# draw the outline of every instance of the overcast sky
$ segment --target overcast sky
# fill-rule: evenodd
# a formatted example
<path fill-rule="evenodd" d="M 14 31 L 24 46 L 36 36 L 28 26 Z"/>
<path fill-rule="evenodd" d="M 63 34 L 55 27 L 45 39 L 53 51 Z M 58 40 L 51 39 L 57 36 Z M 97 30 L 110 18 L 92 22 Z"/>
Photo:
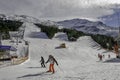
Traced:
<path fill-rule="evenodd" d="M 38 18 L 40 18 L 52 20 L 61 20 L 77 18 L 85 18 L 91 20 L 101 20 L 101 17 L 109 15 L 113 15 L 115 12 L 114 7 L 115 9 L 117 4 L 119 8 L 120 0 L 0 0 L 0 13 L 8 14 L 12 14 L 27 15 L 32 16 Z"/>

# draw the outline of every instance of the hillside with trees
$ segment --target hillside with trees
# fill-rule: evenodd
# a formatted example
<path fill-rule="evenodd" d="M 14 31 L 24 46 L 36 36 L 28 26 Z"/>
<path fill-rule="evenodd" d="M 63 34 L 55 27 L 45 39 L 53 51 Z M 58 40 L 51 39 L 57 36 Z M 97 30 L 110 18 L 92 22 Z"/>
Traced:
<path fill-rule="evenodd" d="M 34 24 L 41 28 L 41 31 L 46 33 L 49 38 L 51 39 L 54 35 L 54 34 L 58 32 L 62 32 L 67 33 L 69 41 L 76 41 L 79 37 L 84 36 L 91 36 L 93 39 L 95 41 L 99 44 L 104 48 L 107 49 L 112 50 L 112 47 L 114 42 L 114 38 L 112 37 L 107 36 L 103 35 L 95 34 L 97 35 L 93 34 L 95 35 L 91 34 L 87 34 L 80 31 L 78 31 L 74 29 L 70 29 L 62 28 L 64 29 L 59 29 L 55 26 L 48 26 L 40 24 Z"/>
<path fill-rule="evenodd" d="M 23 23 L 18 21 L 4 20 L 0 19 L 0 34 L 1 34 L 3 39 L 8 39 L 9 37 L 9 31 L 17 31 L 18 29 L 22 24 Z"/>

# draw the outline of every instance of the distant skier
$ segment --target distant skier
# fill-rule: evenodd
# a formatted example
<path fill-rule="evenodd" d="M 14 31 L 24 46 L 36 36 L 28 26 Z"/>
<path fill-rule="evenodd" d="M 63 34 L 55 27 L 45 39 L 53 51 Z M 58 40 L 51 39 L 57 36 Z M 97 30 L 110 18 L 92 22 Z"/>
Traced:
<path fill-rule="evenodd" d="M 102 55 L 100 55 L 100 61 L 102 61 Z"/>
<path fill-rule="evenodd" d="M 98 57 L 101 62 L 102 60 L 103 55 L 102 57 L 102 55 L 98 53 Z"/>
<path fill-rule="evenodd" d="M 41 67 L 44 68 L 46 67 L 45 64 L 44 58 L 41 56 L 41 61 L 40 59 L 41 65 Z"/>
<path fill-rule="evenodd" d="M 109 53 L 108 58 L 110 58 L 110 54 Z"/>
<path fill-rule="evenodd" d="M 100 55 L 98 52 L 98 59 Z"/>
<path fill-rule="evenodd" d="M 54 73 L 55 72 L 54 68 L 54 64 L 55 62 L 57 66 L 58 64 L 58 63 L 55 58 L 51 55 L 49 55 L 49 57 L 46 63 L 50 62 L 49 69 L 47 72 L 51 72 Z"/>
<path fill-rule="evenodd" d="M 114 46 L 114 50 L 116 54 L 116 58 L 119 58 L 119 52 L 118 47 L 119 49 L 117 42 L 115 42 Z"/>

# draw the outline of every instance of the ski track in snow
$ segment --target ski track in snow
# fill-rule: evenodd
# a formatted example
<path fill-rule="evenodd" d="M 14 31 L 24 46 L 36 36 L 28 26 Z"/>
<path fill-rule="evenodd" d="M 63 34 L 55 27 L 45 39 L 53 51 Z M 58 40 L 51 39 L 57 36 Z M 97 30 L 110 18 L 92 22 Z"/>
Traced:
<path fill-rule="evenodd" d="M 115 56 L 112 52 L 108 52 L 103 49 L 100 48 L 98 44 L 93 41 L 89 36 L 82 37 L 80 38 L 75 42 L 71 42 L 63 41 L 55 39 L 48 39 L 34 38 L 30 38 L 29 35 L 30 34 L 34 32 L 39 32 L 39 28 L 38 28 L 34 25 L 31 23 L 26 23 L 25 36 L 25 40 L 28 40 L 30 43 L 29 50 L 29 59 L 25 62 L 19 65 L 5 67 L 0 69 L 0 80 L 119 80 L 120 78 L 120 64 L 118 59 L 118 62 L 103 62 L 106 60 L 108 60 L 107 55 L 108 54 L 112 54 L 111 59 L 115 57 Z M 40 57 L 42 56 L 47 60 L 49 54 L 52 54 L 57 60 L 59 64 L 59 66 L 55 66 L 56 73 L 55 74 L 43 73 L 48 70 L 49 64 L 46 64 L 47 68 L 41 68 L 40 65 Z M 101 53 L 105 54 L 105 59 L 102 61 L 99 61 L 97 57 L 97 53 Z M 55 47 L 58 47 L 61 43 L 65 43 L 67 47 L 68 48 L 59 49 L 55 49 Z"/>

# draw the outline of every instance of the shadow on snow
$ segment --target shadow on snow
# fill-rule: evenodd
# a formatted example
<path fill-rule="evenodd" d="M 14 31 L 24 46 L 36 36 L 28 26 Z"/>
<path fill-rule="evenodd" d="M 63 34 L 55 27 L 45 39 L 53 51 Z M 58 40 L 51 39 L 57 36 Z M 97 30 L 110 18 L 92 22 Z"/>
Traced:
<path fill-rule="evenodd" d="M 118 58 L 114 58 L 104 61 L 104 63 L 120 63 L 120 59 Z"/>
<path fill-rule="evenodd" d="M 44 74 L 47 72 L 43 72 L 34 74 L 29 74 L 19 77 L 16 78 L 22 78 L 33 77 L 46 75 L 51 75 L 49 74 Z"/>
<path fill-rule="evenodd" d="M 26 67 L 29 68 L 43 68 L 41 67 Z"/>
<path fill-rule="evenodd" d="M 32 38 L 39 38 L 44 39 L 48 39 L 47 35 L 45 33 L 41 32 L 31 32 L 33 33 L 29 34 L 29 37 Z"/>

